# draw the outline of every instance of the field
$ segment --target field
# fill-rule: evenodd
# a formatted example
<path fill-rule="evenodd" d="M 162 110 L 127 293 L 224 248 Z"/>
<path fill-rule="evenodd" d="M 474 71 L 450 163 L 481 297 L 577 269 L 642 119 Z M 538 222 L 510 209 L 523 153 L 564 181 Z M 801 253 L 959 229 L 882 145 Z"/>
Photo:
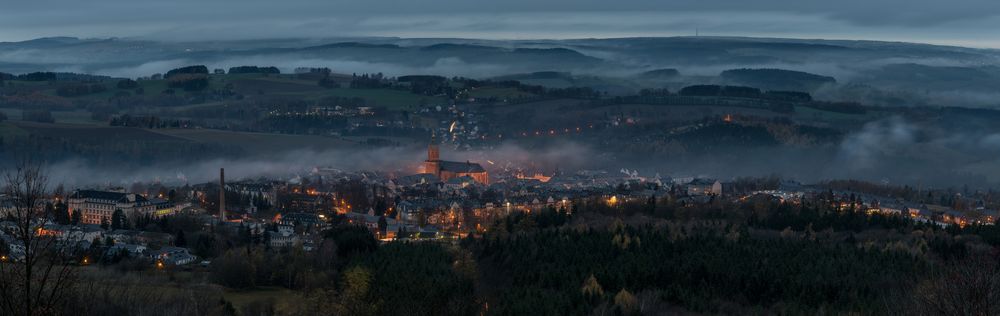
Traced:
<path fill-rule="evenodd" d="M 293 135 L 239 132 L 207 129 L 159 129 L 150 132 L 170 137 L 175 137 L 196 142 L 226 144 L 243 148 L 249 152 L 262 154 L 287 151 L 299 149 L 325 150 L 348 147 L 354 145 L 350 141 L 338 138 L 310 135 Z"/>
<path fill-rule="evenodd" d="M 57 123 L 85 124 L 100 125 L 104 125 L 108 122 L 92 120 L 91 113 L 85 110 L 76 110 L 72 111 L 51 111 L 53 117 Z M 22 110 L 14 108 L 0 108 L 0 111 L 7 115 L 8 119 L 12 121 L 19 121 L 22 117 Z"/>
<path fill-rule="evenodd" d="M 0 137 L 4 137 L 32 135 L 62 139 L 74 142 L 103 143 L 126 142 L 130 141 L 170 143 L 183 142 L 222 144 L 241 148 L 250 154 L 261 154 L 290 151 L 300 149 L 308 149 L 320 151 L 353 146 L 356 142 L 347 139 L 312 135 L 294 135 L 240 132 L 206 129 L 147 129 L 131 127 L 117 127 L 77 124 L 57 123 L 53 124 L 19 121 L 0 122 Z"/>
<path fill-rule="evenodd" d="M 323 96 L 354 97 L 362 98 L 368 100 L 373 105 L 386 107 L 392 109 L 409 109 L 414 108 L 422 102 L 424 102 L 429 105 L 446 105 L 446 99 L 442 97 L 418 95 L 405 91 L 385 89 L 360 89 L 338 88 L 327 91 Z"/>
<path fill-rule="evenodd" d="M 25 136 L 29 134 L 28 132 L 20 128 L 13 123 L 5 122 L 0 122 L 0 137 L 21 136 Z"/>
<path fill-rule="evenodd" d="M 488 98 L 492 97 L 503 98 L 509 98 L 530 97 L 534 96 L 534 94 L 523 92 L 515 88 L 498 88 L 489 87 L 485 88 L 481 88 L 470 90 L 469 93 L 471 97 L 480 98 Z"/>
<path fill-rule="evenodd" d="M 881 114 L 870 111 L 865 114 L 851 114 L 826 111 L 814 108 L 801 106 L 797 106 L 795 109 L 797 116 L 804 119 L 812 119 L 822 121 L 849 121 L 870 120 L 878 118 Z"/>
<path fill-rule="evenodd" d="M 58 123 L 54 124 L 29 122 L 14 122 L 10 123 L 22 131 L 34 135 L 65 139 L 70 141 L 85 142 L 104 142 L 109 143 L 119 141 L 166 142 L 176 142 L 178 141 L 185 142 L 189 140 L 158 133 L 155 133 L 145 129 L 129 127 L 113 127 L 75 124 L 66 124 Z"/>
<path fill-rule="evenodd" d="M 417 95 L 404 90 L 384 89 L 349 89 L 350 76 L 335 75 L 336 80 L 341 84 L 341 88 L 328 89 L 318 86 L 317 81 L 310 79 L 300 79 L 297 75 L 233 74 L 224 75 L 210 75 L 209 87 L 204 90 L 206 92 L 221 89 L 231 85 L 233 91 L 249 98 L 265 96 L 291 97 L 314 101 L 333 96 L 365 99 L 369 105 L 386 107 L 392 109 L 405 109 L 414 108 L 421 103 L 432 104 L 442 104 L 448 101 L 442 97 Z M 69 82 L 55 84 L 43 82 L 11 81 L 12 87 L 24 92 L 35 91 L 48 95 L 56 96 L 56 88 L 62 84 L 73 84 Z M 116 88 L 119 79 L 112 79 L 99 82 L 109 89 L 104 92 L 66 98 L 70 100 L 106 100 L 121 92 L 135 92 Z M 143 80 L 138 82 L 147 97 L 158 95 L 169 88 L 166 80 Z M 57 121 L 84 124 L 94 123 L 89 119 L 89 114 L 83 115 L 73 112 L 69 112 L 62 117 L 55 113 Z M 200 93 L 185 91 L 181 89 L 172 89 L 176 95 L 185 96 Z M 12 118 L 20 118 L 20 112 L 8 112 L 17 110 L 1 109 Z M 189 106 L 199 106 L 203 104 L 194 104 Z"/>

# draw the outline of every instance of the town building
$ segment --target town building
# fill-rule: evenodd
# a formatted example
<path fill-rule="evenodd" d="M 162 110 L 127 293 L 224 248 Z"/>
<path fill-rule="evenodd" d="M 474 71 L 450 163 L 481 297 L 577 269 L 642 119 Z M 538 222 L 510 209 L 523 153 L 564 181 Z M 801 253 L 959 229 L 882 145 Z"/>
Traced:
<path fill-rule="evenodd" d="M 109 191 L 87 190 L 76 190 L 68 198 L 68 208 L 70 213 L 81 212 L 81 222 L 85 224 L 92 224 L 111 223 L 114 212 L 120 208 L 130 220 L 147 215 L 157 217 L 173 214 L 174 210 L 171 202 L 157 198 L 149 199 L 139 194 Z"/>
<path fill-rule="evenodd" d="M 687 191 L 688 195 L 696 196 L 705 195 L 722 195 L 722 185 L 720 181 L 716 180 L 708 179 L 698 178 L 693 180 L 687 184 Z"/>
<path fill-rule="evenodd" d="M 484 185 L 489 185 L 489 178 L 487 172 L 479 163 L 446 161 L 440 159 L 440 150 L 435 137 L 433 137 L 428 147 L 428 158 L 424 163 L 424 172 L 435 175 L 442 181 L 446 182 L 453 178 L 463 177 L 467 176 Z"/>
<path fill-rule="evenodd" d="M 189 264 L 197 260 L 197 256 L 190 253 L 188 249 L 179 247 L 174 247 L 166 246 L 168 247 L 163 247 L 151 253 L 152 258 L 159 263 L 170 266 L 177 266 Z"/>

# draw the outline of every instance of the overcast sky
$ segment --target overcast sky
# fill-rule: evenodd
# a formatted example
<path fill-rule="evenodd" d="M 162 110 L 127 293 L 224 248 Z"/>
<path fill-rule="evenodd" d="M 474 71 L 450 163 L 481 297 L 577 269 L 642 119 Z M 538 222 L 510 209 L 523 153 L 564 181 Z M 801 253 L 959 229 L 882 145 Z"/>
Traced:
<path fill-rule="evenodd" d="M 193 0 L 0 0 L 0 41 L 16 41 L 49 36 L 102 37 L 134 37 L 170 40 L 200 40 L 293 37 L 388 36 L 413 37 L 458 37 L 500 39 L 571 38 L 693 35 L 697 28 L 702 35 L 885 40 L 922 42 L 1000 48 L 1000 0 L 603 0 Z"/>

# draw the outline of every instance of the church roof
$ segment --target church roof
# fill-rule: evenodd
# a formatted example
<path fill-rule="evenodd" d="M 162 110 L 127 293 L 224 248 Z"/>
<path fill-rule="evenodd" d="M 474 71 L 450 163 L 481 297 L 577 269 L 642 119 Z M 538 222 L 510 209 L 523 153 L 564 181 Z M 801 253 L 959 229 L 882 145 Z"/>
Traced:
<path fill-rule="evenodd" d="M 714 185 L 717 181 L 712 179 L 698 178 L 693 180 L 692 180 L 690 184 L 693 185 Z"/>
<path fill-rule="evenodd" d="M 429 173 L 422 173 L 420 174 L 410 175 L 401 177 L 397 179 L 398 184 L 404 186 L 409 186 L 424 183 L 433 183 L 440 182 L 440 180 L 435 174 Z"/>
<path fill-rule="evenodd" d="M 479 173 L 486 172 L 484 168 L 478 163 L 464 162 L 440 161 L 439 164 L 440 169 L 454 172 L 459 173 Z"/>
<path fill-rule="evenodd" d="M 91 199 L 113 201 L 123 203 L 132 203 L 130 202 L 142 203 L 149 202 L 146 198 L 140 195 L 136 194 L 124 193 L 107 191 L 87 190 L 76 190 L 69 198 L 86 199 Z"/>

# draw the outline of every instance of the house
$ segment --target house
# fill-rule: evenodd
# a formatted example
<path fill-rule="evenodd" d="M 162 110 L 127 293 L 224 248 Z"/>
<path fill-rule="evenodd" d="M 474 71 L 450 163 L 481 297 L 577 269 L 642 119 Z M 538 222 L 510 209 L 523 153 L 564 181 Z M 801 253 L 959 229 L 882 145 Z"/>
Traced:
<path fill-rule="evenodd" d="M 140 231 L 118 229 L 105 234 L 105 236 L 109 237 L 116 243 L 133 243 L 137 242 Z"/>
<path fill-rule="evenodd" d="M 277 231 L 279 232 L 271 231 L 268 232 L 268 245 L 273 248 L 280 248 L 291 247 L 300 242 L 299 236 L 295 234 L 286 230 L 287 231 Z"/>
<path fill-rule="evenodd" d="M 448 207 L 442 201 L 432 200 L 415 200 L 413 201 L 402 201 L 396 205 L 397 215 L 396 220 L 403 223 L 412 224 L 419 224 L 421 215 L 422 212 L 425 220 L 439 210 Z"/>
<path fill-rule="evenodd" d="M 286 235 L 294 234 L 294 226 L 288 225 L 278 225 L 277 227 L 277 231 L 279 234 Z"/>
<path fill-rule="evenodd" d="M 448 188 L 455 190 L 465 188 L 471 185 L 475 185 L 476 180 L 470 176 L 458 176 L 460 177 L 455 177 L 448 180 L 445 184 Z"/>
<path fill-rule="evenodd" d="M 293 226 L 304 225 L 307 227 L 315 227 L 324 225 L 325 223 L 319 218 L 317 214 L 312 213 L 292 212 L 293 213 L 281 214 L 276 218 L 276 222 L 282 225 L 288 225 Z"/>
<path fill-rule="evenodd" d="M 352 212 L 345 215 L 349 222 L 356 225 L 364 226 L 370 230 L 374 232 L 379 230 L 378 223 L 381 217 L 373 214 L 369 214 L 357 213 Z M 393 226 L 397 225 L 396 219 L 390 218 L 385 218 L 387 226 Z"/>
<path fill-rule="evenodd" d="M 699 178 L 693 180 L 687 184 L 687 191 L 688 195 L 694 196 L 705 195 L 722 195 L 722 184 L 718 180 Z"/>
<path fill-rule="evenodd" d="M 142 254 L 147 250 L 146 246 L 134 244 L 123 244 L 115 244 L 109 248 L 108 253 L 110 255 L 114 255 L 122 252 L 126 253 L 130 256 L 138 256 Z"/>
<path fill-rule="evenodd" d="M 97 238 L 102 238 L 104 234 L 104 230 L 99 228 L 95 228 L 87 225 L 80 227 L 69 225 L 46 224 L 37 231 L 39 235 L 55 237 L 57 239 L 64 241 L 91 241 Z"/>
<path fill-rule="evenodd" d="M 434 174 L 430 173 L 422 173 L 400 177 L 391 181 L 393 184 L 400 187 L 410 187 L 418 185 L 427 185 L 437 183 L 442 181 Z"/>
<path fill-rule="evenodd" d="M 179 247 L 163 247 L 155 251 L 151 252 L 151 256 L 153 259 L 166 265 L 177 266 L 189 264 L 197 260 L 196 256 L 190 253 L 188 249 Z"/>
<path fill-rule="evenodd" d="M 0 240 L 2 240 L 4 244 L 6 244 L 8 248 L 7 254 L 9 257 L 8 259 L 15 261 L 20 260 L 24 257 L 26 248 L 25 250 L 24 244 L 20 241 L 15 239 L 11 236 L 0 232 Z"/>
<path fill-rule="evenodd" d="M 0 194 L 0 218 L 5 218 L 13 212 L 14 208 L 14 199 L 6 195 Z"/>

